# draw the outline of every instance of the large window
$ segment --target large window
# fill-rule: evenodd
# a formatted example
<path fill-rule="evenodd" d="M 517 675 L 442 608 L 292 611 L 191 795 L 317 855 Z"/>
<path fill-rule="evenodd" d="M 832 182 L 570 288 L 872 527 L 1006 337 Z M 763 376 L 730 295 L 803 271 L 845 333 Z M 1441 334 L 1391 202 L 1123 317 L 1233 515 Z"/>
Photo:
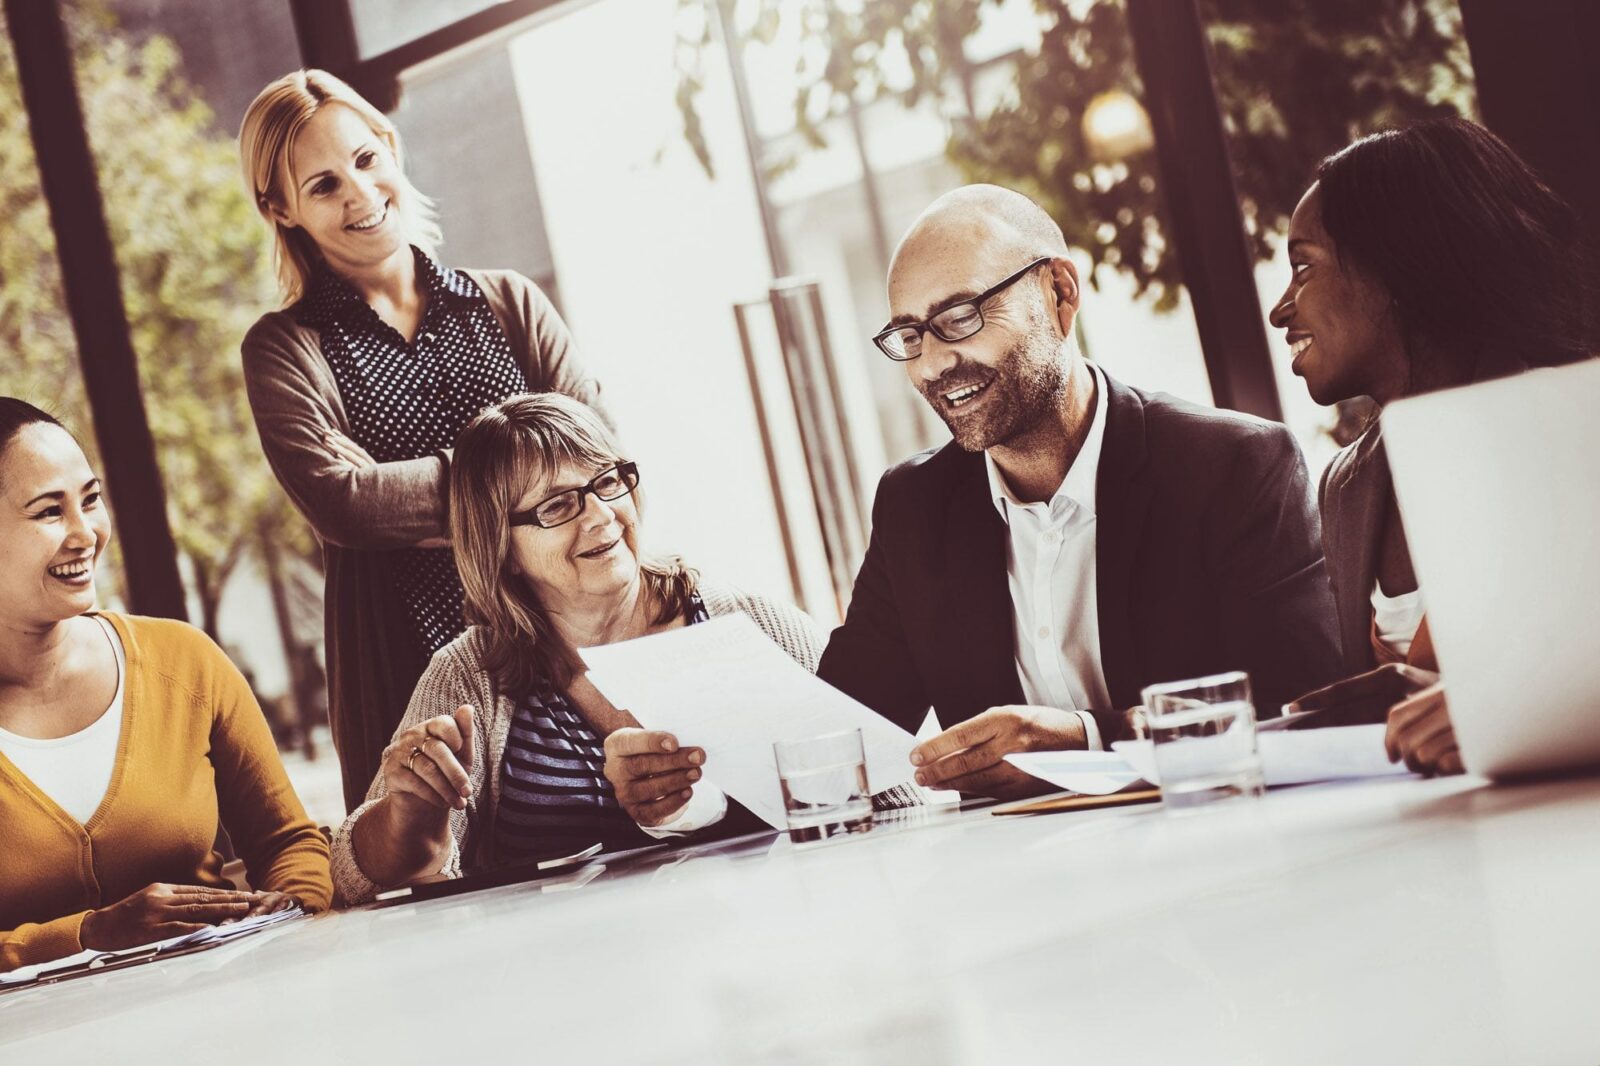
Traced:
<path fill-rule="evenodd" d="M 1363 134 L 1443 112 L 1476 117 L 1472 72 L 1456 0 L 1362 0 L 1352 3 L 1279 8 L 1250 5 L 1251 19 L 1238 19 L 1231 0 L 1201 0 L 1201 12 L 1207 21 L 1214 72 L 1245 226 L 1257 264 L 1255 272 L 1264 317 L 1283 295 L 1290 271 L 1284 246 L 1288 217 L 1310 181 L 1317 161 Z M 1268 328 L 1286 423 L 1299 439 L 1315 475 L 1366 419 L 1361 401 L 1341 411 L 1319 407 L 1289 368 L 1291 359 L 1281 331 Z"/>
<path fill-rule="evenodd" d="M 868 340 L 887 318 L 884 275 L 898 236 L 936 196 L 969 181 L 991 181 L 1030 193 L 1060 222 L 1088 286 L 1078 328 L 1085 354 L 1126 382 L 1210 404 L 1213 392 L 1169 217 L 1180 186 L 1164 187 L 1122 0 L 1007 0 L 968 5 L 886 0 L 767 4 L 748 0 L 575 0 L 404 73 L 393 106 L 415 184 L 438 201 L 450 265 L 517 269 L 545 287 L 565 316 L 645 477 L 647 541 L 723 579 L 795 598 L 827 625 L 841 614 L 865 540 L 867 508 L 880 470 L 948 436 L 904 377 Z M 79 77 L 193 615 L 245 665 L 288 742 L 320 714 L 320 610 L 315 545 L 265 467 L 240 389 L 237 350 L 242 331 L 275 300 L 254 209 L 240 185 L 232 136 L 257 89 L 303 61 L 287 1 L 111 0 L 108 21 L 75 14 Z M 1282 229 L 1317 159 L 1368 130 L 1428 113 L 1474 110 L 1472 77 L 1455 0 L 1365 0 L 1308 6 L 1198 0 L 1264 316 L 1286 281 Z M 92 444 L 76 359 L 7 38 L 0 43 L 0 183 L 7 237 L 0 255 L 0 342 L 7 354 L 0 388 L 63 411 Z M 357 59 L 370 59 L 496 5 L 477 0 L 421 5 L 352 0 Z M 1335 414 L 1311 404 L 1275 331 L 1269 332 L 1284 415 L 1317 470 L 1333 451 Z"/>

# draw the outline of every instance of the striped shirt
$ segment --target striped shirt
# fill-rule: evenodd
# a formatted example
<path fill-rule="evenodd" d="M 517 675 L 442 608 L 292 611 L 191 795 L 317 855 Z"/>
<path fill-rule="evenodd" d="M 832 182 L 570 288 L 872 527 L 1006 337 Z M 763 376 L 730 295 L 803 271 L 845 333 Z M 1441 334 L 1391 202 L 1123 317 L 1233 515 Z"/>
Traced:
<path fill-rule="evenodd" d="M 500 862 L 514 862 L 570 855 L 600 842 L 607 851 L 650 845 L 658 841 L 640 828 L 622 807 L 603 771 L 605 759 L 603 741 L 562 693 L 547 688 L 521 699 L 511 720 L 501 771 L 500 799 L 495 825 L 495 855 Z M 698 593 L 691 598 L 688 625 L 703 622 L 710 616 Z"/>

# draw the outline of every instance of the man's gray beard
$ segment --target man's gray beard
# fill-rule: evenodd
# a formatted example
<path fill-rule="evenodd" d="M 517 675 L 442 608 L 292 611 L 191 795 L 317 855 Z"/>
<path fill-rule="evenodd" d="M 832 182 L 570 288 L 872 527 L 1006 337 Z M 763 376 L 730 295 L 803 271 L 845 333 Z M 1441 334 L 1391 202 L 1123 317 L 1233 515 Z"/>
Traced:
<path fill-rule="evenodd" d="M 1023 369 L 1024 353 L 1043 340 L 1035 334 L 1021 339 L 1009 349 L 992 376 L 986 392 L 993 391 L 995 395 L 986 399 L 989 412 L 983 418 L 954 421 L 940 398 L 924 395 L 950 431 L 956 444 L 965 451 L 975 452 L 1010 443 L 1037 429 L 1042 422 L 1059 410 L 1067 379 L 1060 348 L 1043 358 L 1031 360 L 1027 370 Z"/>

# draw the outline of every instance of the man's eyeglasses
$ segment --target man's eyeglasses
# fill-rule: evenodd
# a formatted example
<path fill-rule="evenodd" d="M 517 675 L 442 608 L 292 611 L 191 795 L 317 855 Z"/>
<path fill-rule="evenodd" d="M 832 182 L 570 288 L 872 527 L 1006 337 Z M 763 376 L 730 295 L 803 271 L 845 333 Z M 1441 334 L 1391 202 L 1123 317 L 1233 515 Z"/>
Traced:
<path fill-rule="evenodd" d="M 585 497 L 591 494 L 604 501 L 615 500 L 632 493 L 639 484 L 640 477 L 636 462 L 622 462 L 598 474 L 586 485 L 554 494 L 528 510 L 512 513 L 508 522 L 513 526 L 535 525 L 544 528 L 553 528 L 577 519 L 585 508 Z"/>
<path fill-rule="evenodd" d="M 889 328 L 876 335 L 873 340 L 877 347 L 892 360 L 904 362 L 916 359 L 922 352 L 923 332 L 928 331 L 947 343 L 970 338 L 984 327 L 984 320 L 981 308 L 985 302 L 1022 278 L 1038 266 L 1051 260 L 1042 256 L 975 297 L 946 305 L 921 322 Z"/>

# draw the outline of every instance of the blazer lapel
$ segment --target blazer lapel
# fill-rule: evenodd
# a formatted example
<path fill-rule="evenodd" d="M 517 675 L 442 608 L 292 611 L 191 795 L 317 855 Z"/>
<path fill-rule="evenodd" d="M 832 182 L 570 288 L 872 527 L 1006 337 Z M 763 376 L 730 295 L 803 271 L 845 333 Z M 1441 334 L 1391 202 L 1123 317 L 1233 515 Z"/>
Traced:
<path fill-rule="evenodd" d="M 1141 474 L 1148 455 L 1143 402 L 1138 394 L 1106 375 L 1104 379 L 1108 389 L 1107 422 L 1096 487 L 1096 559 L 1100 657 L 1104 679 L 1115 710 L 1135 705 L 1139 699 L 1137 665 L 1133 640 L 1131 600 L 1135 564 L 1140 555 L 1151 491 L 1149 480 Z"/>
<path fill-rule="evenodd" d="M 991 706 L 1022 702 L 1023 696 L 1015 661 L 1014 629 L 1007 574 L 1006 528 L 991 500 L 982 455 L 965 453 L 953 456 L 956 471 L 946 503 L 943 569 L 944 609 L 948 623 L 942 628 L 955 638 L 945 650 L 950 668 L 945 692 L 935 693 L 935 702 L 941 709 L 941 726 L 946 728 Z"/>
<path fill-rule="evenodd" d="M 1376 577 L 1378 549 L 1390 487 L 1390 477 L 1381 437 L 1375 427 L 1360 440 L 1347 464 L 1336 471 L 1330 483 L 1323 521 L 1326 531 L 1326 553 L 1347 667 L 1353 671 L 1369 668 L 1370 652 L 1371 593 Z"/>

